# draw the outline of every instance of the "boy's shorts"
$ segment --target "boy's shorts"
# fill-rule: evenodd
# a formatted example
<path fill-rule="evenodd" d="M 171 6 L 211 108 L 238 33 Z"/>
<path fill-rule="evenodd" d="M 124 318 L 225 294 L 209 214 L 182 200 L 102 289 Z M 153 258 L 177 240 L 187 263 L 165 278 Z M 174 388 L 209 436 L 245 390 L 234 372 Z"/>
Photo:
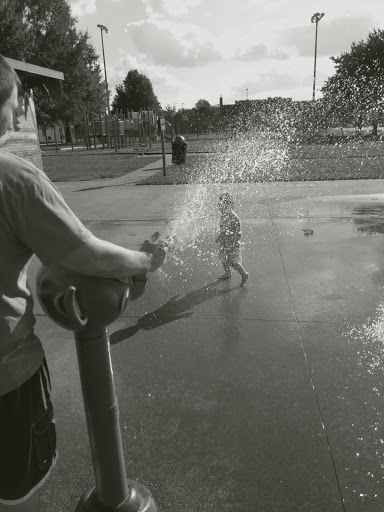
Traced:
<path fill-rule="evenodd" d="M 230 265 L 234 263 L 242 263 L 242 254 L 241 247 L 239 246 L 234 246 L 230 247 L 220 247 L 219 251 L 220 259 L 224 266 L 225 265 Z"/>
<path fill-rule="evenodd" d="M 26 382 L 16 389 L 0 397 L 0 503 L 10 505 L 21 503 L 27 499 L 44 483 L 57 460 L 55 420 L 53 418 L 53 410 L 50 398 L 50 378 L 45 357 L 38 371 Z"/>

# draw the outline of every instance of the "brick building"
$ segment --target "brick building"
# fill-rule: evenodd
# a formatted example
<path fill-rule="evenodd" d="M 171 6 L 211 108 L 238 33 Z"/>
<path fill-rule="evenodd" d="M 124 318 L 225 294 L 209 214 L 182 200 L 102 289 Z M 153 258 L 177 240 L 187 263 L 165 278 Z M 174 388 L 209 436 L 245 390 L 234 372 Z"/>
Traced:
<path fill-rule="evenodd" d="M 61 81 L 65 79 L 63 73 L 39 66 L 30 64 L 12 59 L 6 58 L 7 62 L 15 69 L 21 81 L 26 92 L 23 99 L 23 105 L 18 105 L 25 113 L 18 118 L 20 123 L 17 131 L 10 131 L 0 138 L 0 148 L 23 158 L 36 165 L 39 169 L 43 169 L 38 133 L 35 108 L 33 97 L 33 87 L 43 84 L 50 94 L 61 94 Z"/>

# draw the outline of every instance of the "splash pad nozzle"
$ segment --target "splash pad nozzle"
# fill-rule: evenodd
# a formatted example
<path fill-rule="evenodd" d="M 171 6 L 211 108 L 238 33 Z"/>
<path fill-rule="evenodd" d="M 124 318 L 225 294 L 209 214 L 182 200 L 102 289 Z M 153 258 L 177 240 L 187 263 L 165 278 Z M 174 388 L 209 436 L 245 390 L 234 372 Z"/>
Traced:
<path fill-rule="evenodd" d="M 108 326 L 121 315 L 130 300 L 135 300 L 143 294 L 147 287 L 147 279 L 146 275 L 132 277 L 127 284 L 115 279 L 90 277 L 73 272 L 59 265 L 41 266 L 38 272 L 36 282 L 38 299 L 43 309 L 52 320 L 62 327 L 74 332 L 84 405 L 96 486 L 84 494 L 77 505 L 76 512 L 157 512 L 157 507 L 149 490 L 139 482 L 127 479 L 126 475 L 121 436 L 118 404 L 115 392 L 110 351 Z"/>

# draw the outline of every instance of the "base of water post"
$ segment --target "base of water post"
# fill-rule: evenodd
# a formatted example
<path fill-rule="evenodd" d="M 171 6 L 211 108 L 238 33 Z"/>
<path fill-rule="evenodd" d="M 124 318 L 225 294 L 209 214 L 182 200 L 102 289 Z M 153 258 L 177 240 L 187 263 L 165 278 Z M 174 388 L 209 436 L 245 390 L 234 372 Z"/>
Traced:
<path fill-rule="evenodd" d="M 128 486 L 132 491 L 128 499 L 116 507 L 113 511 L 109 508 L 107 509 L 98 499 L 95 488 L 93 488 L 83 495 L 76 508 L 75 512 L 158 512 L 158 509 L 150 491 L 141 483 L 133 480 L 127 480 Z"/>

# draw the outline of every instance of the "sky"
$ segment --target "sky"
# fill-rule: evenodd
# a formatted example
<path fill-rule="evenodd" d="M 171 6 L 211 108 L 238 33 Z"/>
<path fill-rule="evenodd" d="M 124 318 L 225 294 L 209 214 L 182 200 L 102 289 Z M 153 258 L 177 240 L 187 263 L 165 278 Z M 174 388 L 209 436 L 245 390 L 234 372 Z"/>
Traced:
<path fill-rule="evenodd" d="M 114 87 L 122 82 L 129 70 L 135 69 L 149 77 L 162 108 L 169 104 L 177 109 L 193 107 L 199 99 L 208 100 L 213 106 L 218 104 L 222 95 L 224 104 L 232 104 L 237 100 L 247 99 L 257 99 L 278 96 L 301 100 L 312 100 L 315 36 L 315 24 L 311 24 L 311 17 L 315 12 L 325 13 L 318 27 L 316 97 L 321 97 L 320 89 L 329 76 L 334 73 L 334 65 L 330 58 L 349 50 L 352 43 L 365 39 L 371 30 L 384 27 L 384 0 L 240 0 L 108 0 L 69 0 L 79 29 L 88 30 L 103 67 L 100 29 L 96 26 L 103 23 L 108 29 L 108 34 L 103 33 L 109 87 L 114 95 Z"/>

